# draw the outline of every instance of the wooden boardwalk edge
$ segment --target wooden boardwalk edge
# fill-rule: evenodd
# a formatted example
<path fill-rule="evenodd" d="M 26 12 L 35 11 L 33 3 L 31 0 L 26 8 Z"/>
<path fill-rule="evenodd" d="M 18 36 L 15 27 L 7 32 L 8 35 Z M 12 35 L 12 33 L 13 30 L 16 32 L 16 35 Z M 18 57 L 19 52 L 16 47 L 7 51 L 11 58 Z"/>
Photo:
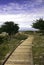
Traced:
<path fill-rule="evenodd" d="M 17 47 L 10 52 L 9 53 L 5 59 L 3 60 L 2 65 L 4 65 L 8 59 L 12 54 L 14 51 L 20 44 L 17 46 Z M 22 42 L 20 41 L 19 43 L 22 43 L 23 41 Z"/>

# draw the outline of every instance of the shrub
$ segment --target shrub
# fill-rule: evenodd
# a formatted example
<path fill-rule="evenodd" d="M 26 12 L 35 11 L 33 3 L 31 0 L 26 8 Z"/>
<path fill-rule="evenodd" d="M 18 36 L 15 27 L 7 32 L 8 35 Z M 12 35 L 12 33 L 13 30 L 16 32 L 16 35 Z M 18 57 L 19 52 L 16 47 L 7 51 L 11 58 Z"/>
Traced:
<path fill-rule="evenodd" d="M 0 38 L 0 44 L 3 43 L 4 39 L 1 35 Z"/>
<path fill-rule="evenodd" d="M 18 33 L 19 34 L 15 35 L 15 38 L 20 40 L 24 40 L 27 39 L 28 36 L 27 35 Z"/>
<path fill-rule="evenodd" d="M 6 34 L 0 34 L 0 44 L 3 43 L 3 42 L 8 40 L 8 35 Z"/>

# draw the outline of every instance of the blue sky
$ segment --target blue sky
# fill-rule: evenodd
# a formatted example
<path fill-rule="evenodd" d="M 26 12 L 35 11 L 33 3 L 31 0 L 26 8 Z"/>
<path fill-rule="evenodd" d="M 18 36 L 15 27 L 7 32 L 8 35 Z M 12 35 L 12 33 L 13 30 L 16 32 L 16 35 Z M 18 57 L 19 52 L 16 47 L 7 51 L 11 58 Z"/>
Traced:
<path fill-rule="evenodd" d="M 32 24 L 34 20 L 41 18 L 43 18 L 44 20 L 44 0 L 0 0 L 0 24 L 1 24 L 6 21 L 11 21 L 11 20 L 16 22 L 14 23 L 18 23 L 20 27 L 31 27 Z"/>

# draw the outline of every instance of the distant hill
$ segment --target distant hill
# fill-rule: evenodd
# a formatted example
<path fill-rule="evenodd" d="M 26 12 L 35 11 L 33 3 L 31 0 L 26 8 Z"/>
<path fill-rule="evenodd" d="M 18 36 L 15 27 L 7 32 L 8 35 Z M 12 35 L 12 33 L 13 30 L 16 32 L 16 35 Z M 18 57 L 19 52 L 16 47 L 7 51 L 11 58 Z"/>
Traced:
<path fill-rule="evenodd" d="M 18 30 L 21 31 L 38 31 L 38 29 L 32 28 L 22 27 Z"/>

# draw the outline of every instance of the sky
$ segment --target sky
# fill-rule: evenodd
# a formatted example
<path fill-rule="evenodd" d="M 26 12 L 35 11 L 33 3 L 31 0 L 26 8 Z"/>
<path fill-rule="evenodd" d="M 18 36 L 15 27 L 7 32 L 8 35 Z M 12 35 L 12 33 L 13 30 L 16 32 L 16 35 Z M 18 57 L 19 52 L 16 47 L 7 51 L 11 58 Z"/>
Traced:
<path fill-rule="evenodd" d="M 37 19 L 42 18 L 44 19 L 44 0 L 0 0 L 0 25 L 6 21 L 13 21 L 18 24 L 19 24 L 20 27 L 31 27 L 32 23 Z"/>

